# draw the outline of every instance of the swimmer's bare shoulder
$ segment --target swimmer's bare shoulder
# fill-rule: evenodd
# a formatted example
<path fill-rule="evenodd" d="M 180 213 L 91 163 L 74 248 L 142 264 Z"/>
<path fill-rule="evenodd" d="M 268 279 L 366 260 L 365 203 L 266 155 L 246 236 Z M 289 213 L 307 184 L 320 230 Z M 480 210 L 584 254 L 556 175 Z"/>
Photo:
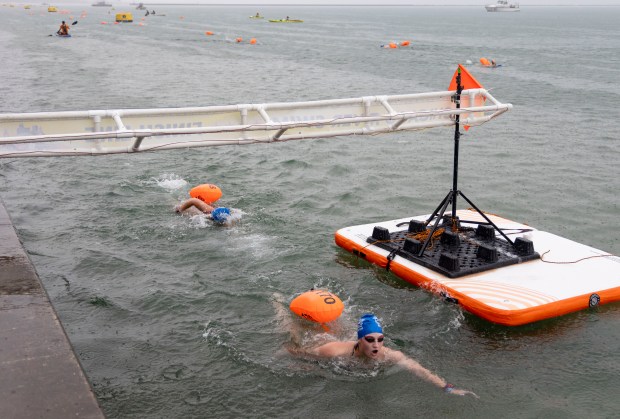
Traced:
<path fill-rule="evenodd" d="M 310 355 L 323 358 L 332 357 L 343 357 L 352 355 L 356 342 L 354 341 L 337 341 L 333 342 L 330 342 L 314 348 L 308 349 L 289 349 L 290 352 L 296 355 Z"/>

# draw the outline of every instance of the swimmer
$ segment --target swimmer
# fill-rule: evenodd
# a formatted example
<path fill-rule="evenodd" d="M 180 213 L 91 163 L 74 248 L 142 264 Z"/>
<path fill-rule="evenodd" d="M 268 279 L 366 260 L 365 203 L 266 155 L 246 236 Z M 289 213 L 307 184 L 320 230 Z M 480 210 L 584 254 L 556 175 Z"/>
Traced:
<path fill-rule="evenodd" d="M 240 218 L 240 215 L 232 216 L 232 213 L 230 209 L 225 207 L 218 207 L 216 208 L 206 203 L 198 198 L 190 198 L 174 208 L 176 213 L 185 214 L 192 216 L 203 213 L 209 215 L 210 217 L 215 223 L 231 225 Z"/>
<path fill-rule="evenodd" d="M 380 362 L 400 365 L 418 377 L 423 379 L 442 389 L 447 393 L 463 396 L 468 394 L 478 398 L 476 394 L 470 391 L 456 388 L 418 363 L 401 352 L 384 346 L 384 338 L 382 326 L 376 316 L 372 314 L 365 314 L 359 319 L 357 335 L 358 341 L 340 341 L 330 342 L 317 347 L 306 350 L 288 350 L 294 354 L 305 354 L 322 358 L 339 358 L 354 357 L 359 360 Z"/>

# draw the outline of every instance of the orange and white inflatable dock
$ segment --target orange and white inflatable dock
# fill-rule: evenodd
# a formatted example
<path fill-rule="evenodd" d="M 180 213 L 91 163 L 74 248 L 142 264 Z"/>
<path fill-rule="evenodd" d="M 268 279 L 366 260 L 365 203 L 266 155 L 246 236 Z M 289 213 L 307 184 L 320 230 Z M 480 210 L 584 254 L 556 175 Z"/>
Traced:
<path fill-rule="evenodd" d="M 511 326 L 521 325 L 620 300 L 620 258 L 597 249 L 495 215 L 485 214 L 503 233 L 516 243 L 522 245 L 523 252 L 515 252 L 505 239 L 492 228 L 478 212 L 471 210 L 457 210 L 460 223 L 459 232 L 451 232 L 449 228 L 438 230 L 438 234 L 422 257 L 418 257 L 415 237 L 427 230 L 424 224 L 431 215 L 407 218 L 342 228 L 334 234 L 337 245 L 380 267 L 386 267 L 397 276 L 410 283 L 428 289 L 449 301 L 457 303 L 465 310 L 494 323 Z"/>

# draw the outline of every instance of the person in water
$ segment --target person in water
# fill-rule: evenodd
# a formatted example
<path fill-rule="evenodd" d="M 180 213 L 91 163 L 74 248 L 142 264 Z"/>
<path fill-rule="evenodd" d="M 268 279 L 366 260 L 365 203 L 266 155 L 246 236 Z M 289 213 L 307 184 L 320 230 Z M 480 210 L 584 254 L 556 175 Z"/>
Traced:
<path fill-rule="evenodd" d="M 174 207 L 176 213 L 182 214 L 195 215 L 202 213 L 209 215 L 213 221 L 219 224 L 224 224 L 229 223 L 235 218 L 228 220 L 231 215 L 231 209 L 224 207 L 214 207 L 211 205 L 198 198 L 191 198 Z"/>
<path fill-rule="evenodd" d="M 67 36 L 69 33 L 69 25 L 66 24 L 63 20 L 57 33 L 57 34 L 63 36 Z"/>
<path fill-rule="evenodd" d="M 425 368 L 416 361 L 408 357 L 400 351 L 391 349 L 384 346 L 384 336 L 382 327 L 377 317 L 370 313 L 362 316 L 358 322 L 357 341 L 340 341 L 330 342 L 311 349 L 300 351 L 290 351 L 294 353 L 299 352 L 322 358 L 337 358 L 354 357 L 361 360 L 381 362 L 400 365 L 415 375 L 433 384 L 448 393 L 463 396 L 469 394 L 477 398 L 476 394 L 470 391 L 456 388 L 445 380 Z"/>

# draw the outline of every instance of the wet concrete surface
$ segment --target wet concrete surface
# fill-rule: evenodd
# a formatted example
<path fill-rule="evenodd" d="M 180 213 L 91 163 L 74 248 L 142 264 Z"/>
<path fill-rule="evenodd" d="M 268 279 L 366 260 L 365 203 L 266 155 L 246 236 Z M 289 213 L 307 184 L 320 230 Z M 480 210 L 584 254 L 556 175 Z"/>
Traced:
<path fill-rule="evenodd" d="M 4 206 L 0 201 L 0 418 L 104 418 L 95 396 L 34 268 L 19 239 Z"/>

